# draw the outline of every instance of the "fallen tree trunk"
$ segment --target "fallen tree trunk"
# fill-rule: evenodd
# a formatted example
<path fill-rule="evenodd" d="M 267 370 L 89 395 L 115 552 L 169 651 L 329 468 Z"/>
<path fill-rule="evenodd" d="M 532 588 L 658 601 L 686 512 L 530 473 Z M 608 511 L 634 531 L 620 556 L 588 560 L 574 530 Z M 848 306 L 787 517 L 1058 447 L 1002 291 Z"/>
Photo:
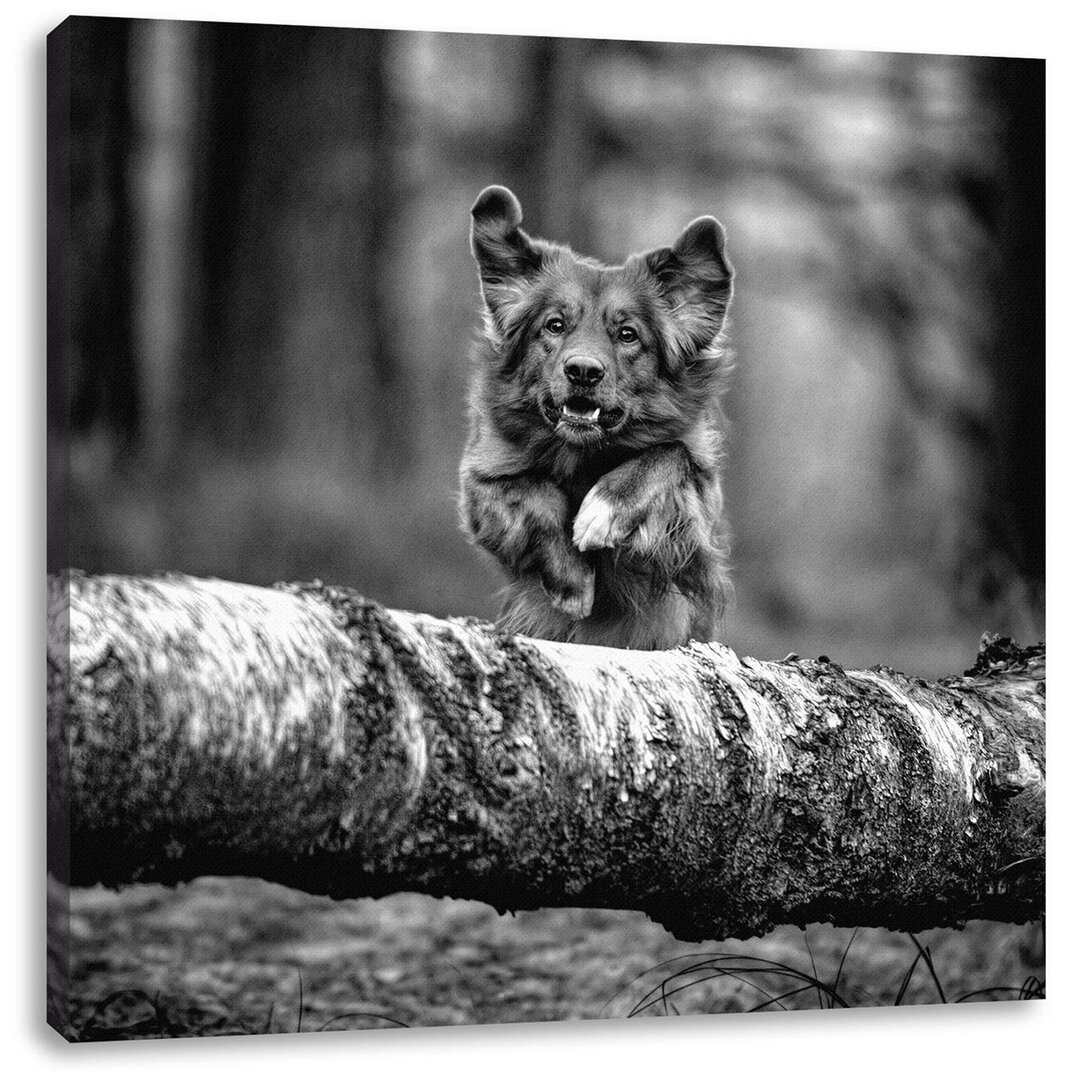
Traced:
<path fill-rule="evenodd" d="M 880 925 L 909 931 L 981 918 L 1026 922 L 1042 912 L 1044 872 L 1044 651 L 986 642 L 973 672 L 929 685 L 882 668 L 847 672 L 826 660 L 742 660 L 721 644 L 696 644 L 666 653 L 631 652 L 510 637 L 477 620 L 446 620 L 381 608 L 350 591 L 313 584 L 267 589 L 192 578 L 90 577 L 75 573 L 50 579 L 49 698 L 50 870 L 72 884 L 179 881 L 206 874 L 256 876 L 332 897 L 376 896 L 403 890 L 484 900 L 500 910 L 569 905 L 642 910 L 685 940 L 755 936 L 778 924 Z"/>

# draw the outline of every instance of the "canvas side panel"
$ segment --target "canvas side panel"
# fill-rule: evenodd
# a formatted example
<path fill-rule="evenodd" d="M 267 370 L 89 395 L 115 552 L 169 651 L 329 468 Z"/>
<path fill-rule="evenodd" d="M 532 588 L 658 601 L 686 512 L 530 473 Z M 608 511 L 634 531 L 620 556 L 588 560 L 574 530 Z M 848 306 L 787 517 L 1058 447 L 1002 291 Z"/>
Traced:
<path fill-rule="evenodd" d="M 65 569 L 70 563 L 69 464 L 70 439 L 71 283 L 72 260 L 71 231 L 71 18 L 49 33 L 47 41 L 47 429 L 48 448 L 47 489 L 47 572 L 54 573 Z"/>
<path fill-rule="evenodd" d="M 50 573 L 63 571 L 70 562 L 70 406 L 71 314 L 71 21 L 70 17 L 47 36 L 47 568 Z M 65 788 L 66 762 L 49 761 L 47 788 L 47 1022 L 66 1038 L 70 1032 L 70 900 L 69 887 L 70 842 L 67 792 Z M 65 700 L 69 658 L 66 576 L 59 594 L 49 595 L 47 631 L 47 673 L 50 704 Z M 50 723 L 64 723 L 63 709 L 50 708 Z"/>

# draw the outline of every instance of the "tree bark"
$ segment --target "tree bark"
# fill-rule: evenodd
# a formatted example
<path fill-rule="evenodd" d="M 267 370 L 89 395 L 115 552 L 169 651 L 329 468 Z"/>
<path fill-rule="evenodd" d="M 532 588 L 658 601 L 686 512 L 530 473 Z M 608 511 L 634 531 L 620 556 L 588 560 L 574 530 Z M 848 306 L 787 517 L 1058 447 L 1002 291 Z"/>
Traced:
<path fill-rule="evenodd" d="M 72 884 L 182 881 L 203 874 L 252 875 L 332 897 L 378 896 L 403 889 L 484 900 L 500 910 L 556 906 L 640 909 L 684 940 L 755 936 L 779 924 L 879 925 L 912 931 L 976 917 L 1023 922 L 1042 913 L 1044 872 L 1044 650 L 985 640 L 973 671 L 932 684 L 882 668 L 847 672 L 827 660 L 743 660 L 717 642 L 648 654 L 511 637 L 484 623 L 387 610 L 347 590 L 315 584 L 263 588 L 175 576 L 160 578 L 89 577 L 74 571 L 49 579 L 49 740 L 50 870 Z"/>

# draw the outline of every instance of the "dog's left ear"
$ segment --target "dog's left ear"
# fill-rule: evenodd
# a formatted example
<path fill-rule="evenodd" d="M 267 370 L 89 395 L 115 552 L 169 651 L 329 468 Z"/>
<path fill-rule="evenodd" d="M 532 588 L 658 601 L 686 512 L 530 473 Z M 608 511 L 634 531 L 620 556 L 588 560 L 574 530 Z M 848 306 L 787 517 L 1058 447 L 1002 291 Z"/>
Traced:
<path fill-rule="evenodd" d="M 643 257 L 648 270 L 659 281 L 663 294 L 670 304 L 681 344 L 693 351 L 707 348 L 721 331 L 732 293 L 734 271 L 725 253 L 725 233 L 720 223 L 712 216 L 702 216 L 690 223 L 671 246 L 654 250 Z"/>

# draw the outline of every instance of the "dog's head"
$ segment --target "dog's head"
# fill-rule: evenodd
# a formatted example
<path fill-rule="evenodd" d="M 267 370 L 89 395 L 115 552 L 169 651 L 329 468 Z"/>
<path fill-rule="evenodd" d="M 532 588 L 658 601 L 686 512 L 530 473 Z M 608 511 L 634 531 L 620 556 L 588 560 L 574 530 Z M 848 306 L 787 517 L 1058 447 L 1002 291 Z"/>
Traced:
<path fill-rule="evenodd" d="M 697 421 L 713 393 L 722 361 L 718 345 L 732 291 L 733 271 L 726 257 L 724 228 L 712 217 L 700 217 L 687 226 L 672 245 L 630 257 L 621 267 L 608 267 L 574 254 L 568 248 L 532 238 L 521 229 L 522 213 L 518 199 L 505 187 L 493 186 L 482 191 L 472 209 L 472 250 L 478 264 L 485 307 L 485 335 L 491 347 L 490 401 L 506 431 L 521 437 L 552 437 L 583 448 L 642 447 L 679 438 Z"/>

